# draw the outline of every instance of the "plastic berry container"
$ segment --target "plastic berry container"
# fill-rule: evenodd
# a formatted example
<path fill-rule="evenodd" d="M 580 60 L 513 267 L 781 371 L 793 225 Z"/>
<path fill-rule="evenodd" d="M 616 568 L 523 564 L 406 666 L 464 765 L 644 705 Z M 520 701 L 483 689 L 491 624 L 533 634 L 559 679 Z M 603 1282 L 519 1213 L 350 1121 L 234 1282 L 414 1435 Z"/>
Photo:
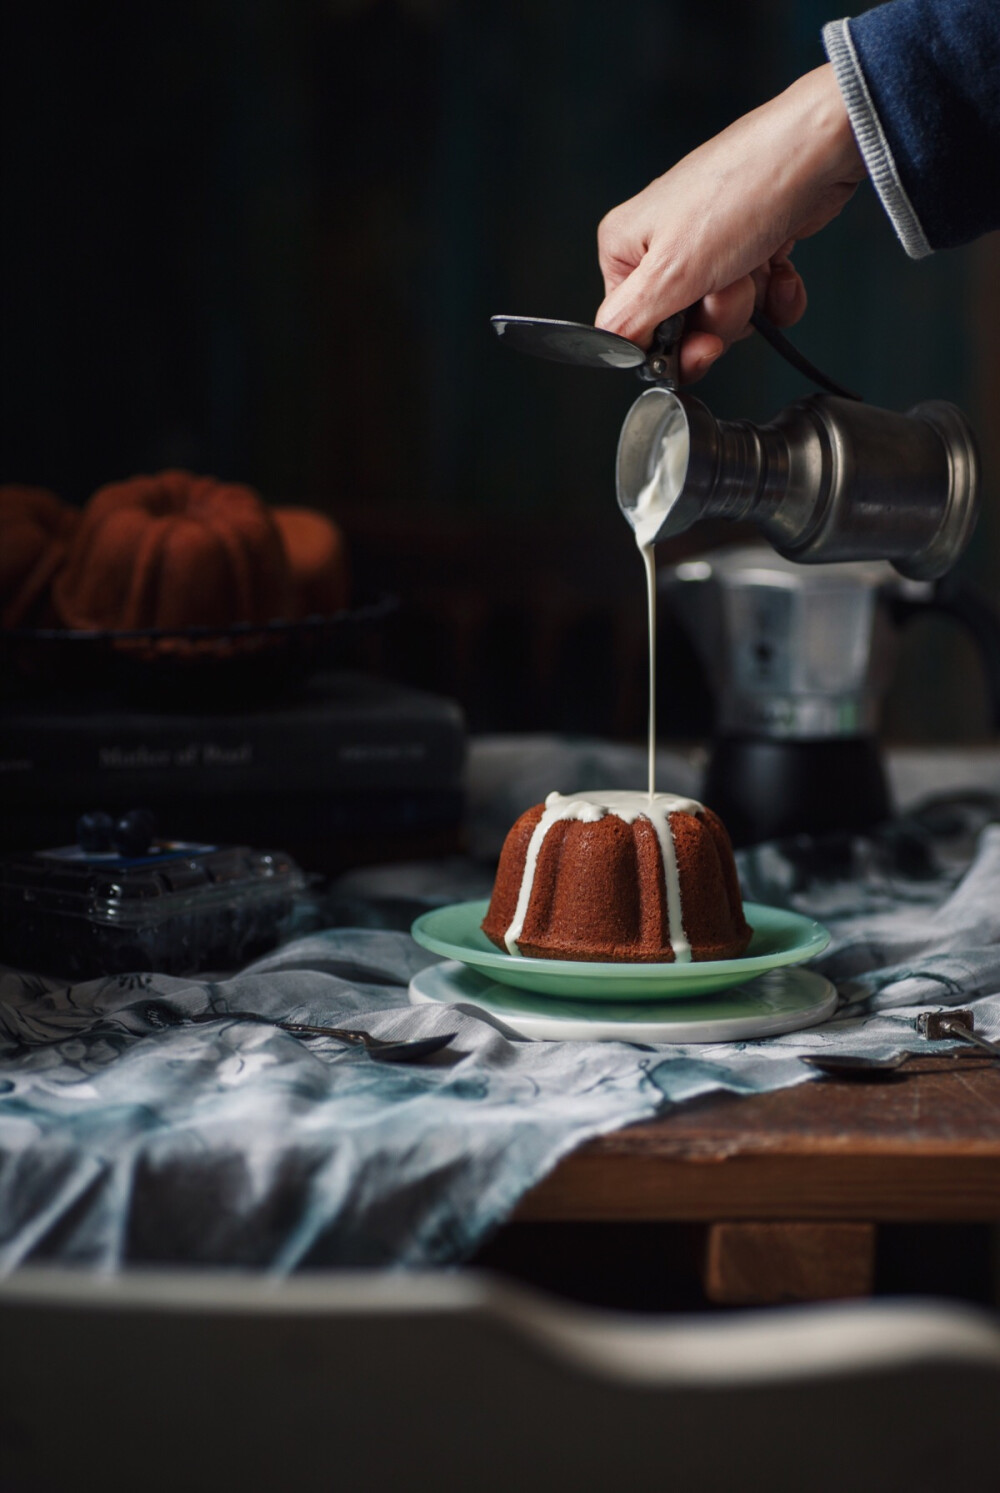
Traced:
<path fill-rule="evenodd" d="M 159 840 L 140 855 L 126 855 L 117 850 L 89 851 L 78 845 L 0 858 L 0 962 L 19 968 L 78 979 L 129 972 L 152 971 L 183 975 L 235 969 L 279 943 L 307 878 L 285 852 Z"/>

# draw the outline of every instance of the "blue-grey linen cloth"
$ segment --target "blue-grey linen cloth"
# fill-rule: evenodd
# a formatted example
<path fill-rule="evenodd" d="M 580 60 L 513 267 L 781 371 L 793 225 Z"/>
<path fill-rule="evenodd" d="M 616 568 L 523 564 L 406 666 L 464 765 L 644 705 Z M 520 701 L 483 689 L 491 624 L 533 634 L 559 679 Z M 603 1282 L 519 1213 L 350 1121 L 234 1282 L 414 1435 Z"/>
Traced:
<path fill-rule="evenodd" d="M 746 895 L 813 913 L 834 929 L 834 943 L 818 965 L 838 983 L 844 1005 L 827 1026 L 767 1041 L 680 1047 L 522 1041 L 472 1008 L 409 1007 L 406 984 L 429 959 L 402 930 L 420 907 L 488 892 L 496 835 L 537 795 L 538 780 L 566 791 L 636 780 L 638 753 L 545 740 L 481 745 L 473 753 L 470 794 L 481 859 L 384 869 L 345 878 L 325 910 L 333 917 L 358 912 L 373 925 L 308 932 L 235 976 L 214 980 L 147 975 L 104 979 L 76 986 L 11 972 L 0 975 L 0 1269 L 43 1259 L 112 1269 L 124 1263 L 201 1263 L 290 1271 L 301 1267 L 450 1264 L 466 1259 L 558 1159 L 586 1139 L 711 1091 L 758 1092 L 816 1079 L 799 1054 L 820 1048 L 886 1053 L 921 1046 L 914 1018 L 926 1006 L 971 1005 L 983 1033 L 1000 1036 L 1000 826 L 989 822 L 993 804 L 905 821 L 880 839 L 760 847 L 741 858 Z M 457 1031 L 455 1043 L 421 1066 L 383 1066 L 329 1038 L 306 1040 L 265 1024 L 225 1016 L 233 1010 L 322 1024 L 355 1025 L 385 1038 Z M 694 765 L 677 757 L 664 780 L 682 791 L 693 787 Z M 185 1019 L 211 1010 L 222 1019 L 204 1026 Z"/>

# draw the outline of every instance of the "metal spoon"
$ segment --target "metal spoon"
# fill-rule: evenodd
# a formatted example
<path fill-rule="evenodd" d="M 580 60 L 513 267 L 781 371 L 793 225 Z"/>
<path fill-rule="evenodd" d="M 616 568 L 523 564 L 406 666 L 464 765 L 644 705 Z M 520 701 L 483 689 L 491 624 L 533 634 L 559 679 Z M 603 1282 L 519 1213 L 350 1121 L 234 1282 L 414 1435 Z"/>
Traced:
<path fill-rule="evenodd" d="M 822 1072 L 835 1076 L 855 1074 L 859 1076 L 896 1070 L 904 1064 L 911 1055 L 906 1051 L 884 1058 L 878 1058 L 855 1054 L 802 1055 L 802 1061 Z"/>
<path fill-rule="evenodd" d="M 456 1032 L 424 1038 L 389 1041 L 356 1029 L 346 1029 L 278 1020 L 258 1013 L 235 1011 L 201 1013 L 185 1018 L 196 1023 L 230 1020 L 240 1020 L 270 1025 L 300 1036 L 328 1036 L 352 1045 L 361 1045 L 374 1061 L 393 1063 L 417 1062 L 441 1050 L 455 1040 Z"/>
<path fill-rule="evenodd" d="M 974 1030 L 974 1013 L 967 1009 L 952 1009 L 943 1011 L 926 1011 L 919 1013 L 916 1023 L 917 1033 L 931 1041 L 954 1039 L 968 1043 L 985 1052 L 995 1059 L 1000 1059 L 1000 1044 L 993 1043 Z M 895 1070 L 915 1054 L 905 1051 L 887 1058 L 875 1058 L 858 1054 L 803 1055 L 802 1060 L 819 1071 L 833 1075 L 862 1075 Z"/>

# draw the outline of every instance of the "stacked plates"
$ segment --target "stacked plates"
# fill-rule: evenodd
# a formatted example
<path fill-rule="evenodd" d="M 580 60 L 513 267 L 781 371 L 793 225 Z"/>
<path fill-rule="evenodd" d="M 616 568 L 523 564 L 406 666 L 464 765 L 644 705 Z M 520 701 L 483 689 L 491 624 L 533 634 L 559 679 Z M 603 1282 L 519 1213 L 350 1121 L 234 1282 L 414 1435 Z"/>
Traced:
<path fill-rule="evenodd" d="M 743 909 L 754 934 L 746 954 L 739 959 L 682 964 L 622 964 L 515 957 L 499 951 L 480 930 L 488 902 L 475 901 L 438 908 L 418 918 L 411 929 L 416 942 L 447 960 L 420 971 L 410 983 L 412 1002 L 471 1003 L 492 1014 L 521 1036 L 554 1040 L 628 1040 L 648 1043 L 734 1041 L 772 1036 L 817 1024 L 830 1016 L 838 1003 L 835 988 L 824 976 L 795 967 L 819 954 L 830 941 L 830 933 L 812 919 L 784 910 L 746 902 Z"/>

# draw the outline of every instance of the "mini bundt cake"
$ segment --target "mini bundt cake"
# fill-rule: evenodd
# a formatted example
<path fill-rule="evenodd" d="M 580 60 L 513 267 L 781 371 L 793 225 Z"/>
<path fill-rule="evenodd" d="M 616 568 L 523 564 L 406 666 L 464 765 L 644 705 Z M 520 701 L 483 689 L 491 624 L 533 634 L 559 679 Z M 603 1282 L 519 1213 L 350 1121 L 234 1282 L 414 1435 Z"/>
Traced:
<path fill-rule="evenodd" d="M 66 558 L 68 544 L 79 521 L 79 513 L 48 490 L 20 485 L 0 485 L 0 625 L 7 628 L 52 622 L 49 613 L 49 589 L 53 578 Z"/>
<path fill-rule="evenodd" d="M 296 616 L 331 615 L 346 607 L 348 599 L 348 570 L 344 537 L 338 526 L 325 515 L 314 510 L 294 507 L 280 507 L 272 510 L 283 540 L 290 568 Z"/>
<path fill-rule="evenodd" d="M 75 629 L 181 629 L 192 626 L 225 627 L 241 622 L 258 623 L 289 616 L 292 608 L 291 578 L 282 538 L 270 510 L 251 488 L 175 470 L 115 483 L 96 491 L 86 506 L 66 564 L 53 589 L 54 604 L 64 624 Z"/>
<path fill-rule="evenodd" d="M 610 791 L 564 797 L 556 793 L 524 813 L 514 824 L 505 841 L 483 930 L 495 945 L 513 955 L 585 961 L 682 962 L 736 958 L 745 952 L 753 933 L 744 918 L 739 883 L 729 839 L 720 819 L 697 801 L 666 794 Z"/>

